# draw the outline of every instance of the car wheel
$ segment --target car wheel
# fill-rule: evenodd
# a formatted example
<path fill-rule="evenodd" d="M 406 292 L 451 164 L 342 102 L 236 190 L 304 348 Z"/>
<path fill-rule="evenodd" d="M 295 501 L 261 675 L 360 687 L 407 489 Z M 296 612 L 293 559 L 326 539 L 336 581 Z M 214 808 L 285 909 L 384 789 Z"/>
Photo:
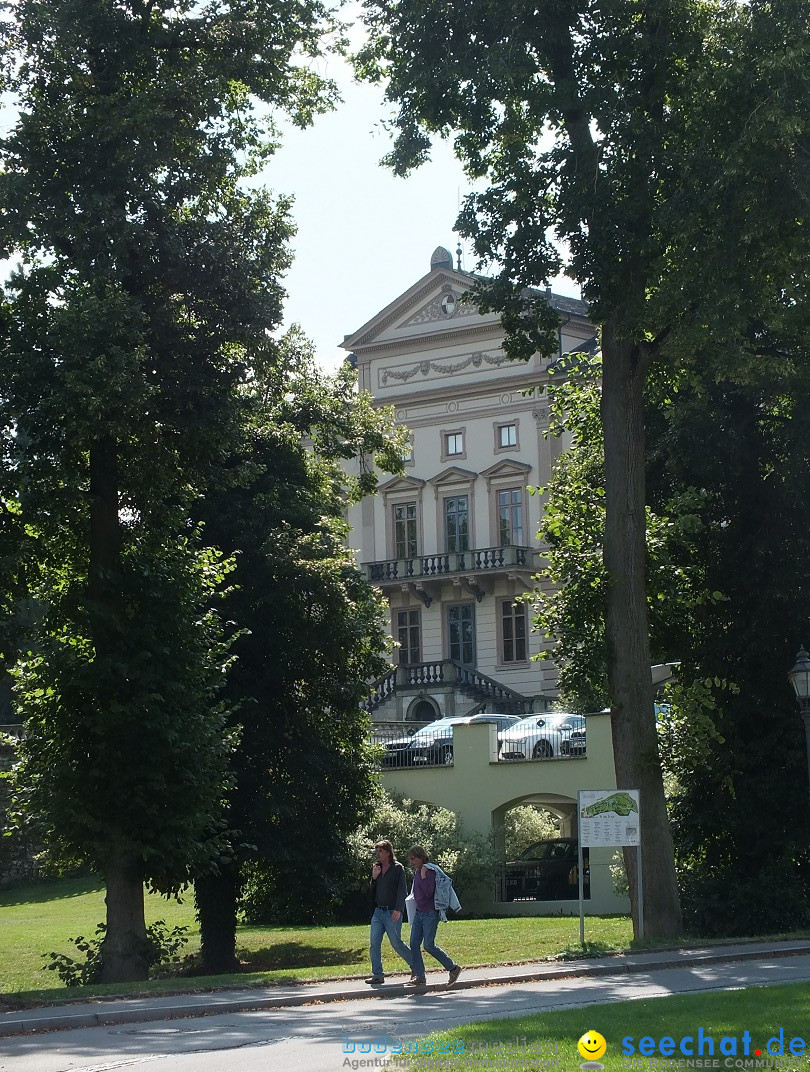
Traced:
<path fill-rule="evenodd" d="M 549 758 L 553 757 L 553 749 L 549 741 L 541 740 L 536 743 L 533 750 L 533 758 L 536 759 Z"/>
<path fill-rule="evenodd" d="M 445 765 L 453 765 L 453 751 L 452 747 L 448 747 L 443 750 L 442 761 Z"/>

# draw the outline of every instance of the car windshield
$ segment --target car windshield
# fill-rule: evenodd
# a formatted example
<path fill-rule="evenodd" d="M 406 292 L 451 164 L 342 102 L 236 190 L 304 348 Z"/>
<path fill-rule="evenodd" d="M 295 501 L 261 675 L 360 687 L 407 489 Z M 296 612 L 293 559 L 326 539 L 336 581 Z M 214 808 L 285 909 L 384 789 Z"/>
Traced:
<path fill-rule="evenodd" d="M 441 734 L 446 733 L 451 733 L 453 724 L 456 720 L 450 718 L 446 718 L 435 721 L 413 733 L 413 738 L 432 739 Z"/>

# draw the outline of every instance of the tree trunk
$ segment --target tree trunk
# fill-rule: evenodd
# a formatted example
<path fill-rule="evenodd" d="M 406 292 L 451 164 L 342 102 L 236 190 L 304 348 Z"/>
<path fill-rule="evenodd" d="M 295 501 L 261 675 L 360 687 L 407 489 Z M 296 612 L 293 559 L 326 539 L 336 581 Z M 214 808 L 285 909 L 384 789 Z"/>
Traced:
<path fill-rule="evenodd" d="M 117 444 L 111 436 L 101 436 L 90 448 L 90 520 L 88 586 L 88 611 L 96 662 L 100 664 L 115 659 L 121 635 L 121 612 L 120 571 L 121 537 L 118 509 L 119 504 Z M 126 846 L 111 846 L 104 870 L 106 881 L 107 929 L 102 948 L 101 982 L 136 981 L 146 979 L 148 972 L 146 960 L 143 882 L 142 868 L 138 859 L 127 854 Z M 102 711 L 109 696 L 99 695 Z"/>
<path fill-rule="evenodd" d="M 239 876 L 236 868 L 225 868 L 219 874 L 198 878 L 195 882 L 195 894 L 198 918 L 200 923 L 202 966 L 206 974 L 218 974 L 234 972 L 239 966 L 236 954 L 236 919 Z"/>
<path fill-rule="evenodd" d="M 602 418 L 605 452 L 606 522 L 604 544 L 604 561 L 608 577 L 607 612 L 608 675 L 612 712 L 612 735 L 618 788 L 640 790 L 644 912 L 644 937 L 674 937 L 681 932 L 681 912 L 674 867 L 674 850 L 665 801 L 653 699 L 646 591 L 646 561 L 644 384 L 647 361 L 639 346 L 616 337 L 613 322 L 603 326 Z M 628 867 L 635 935 L 639 937 L 636 867 Z"/>
<path fill-rule="evenodd" d="M 107 930 L 102 946 L 102 957 L 101 982 L 119 982 L 145 980 L 148 976 L 142 873 L 137 859 L 116 855 L 108 860 L 105 870 L 107 918 Z"/>

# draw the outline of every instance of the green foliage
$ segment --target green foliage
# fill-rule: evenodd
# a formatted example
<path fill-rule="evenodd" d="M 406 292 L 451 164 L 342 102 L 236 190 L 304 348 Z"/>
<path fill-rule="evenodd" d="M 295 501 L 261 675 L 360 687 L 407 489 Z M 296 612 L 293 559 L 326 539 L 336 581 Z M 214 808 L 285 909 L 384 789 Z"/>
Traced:
<path fill-rule="evenodd" d="M 528 805 L 523 805 L 512 808 L 506 815 L 504 829 L 506 860 L 513 860 L 522 852 L 540 840 L 552 839 L 560 835 L 559 824 L 547 811 Z"/>
<path fill-rule="evenodd" d="M 221 581 L 218 555 L 205 551 L 188 513 L 227 452 L 243 444 L 246 415 L 245 387 L 283 317 L 281 277 L 289 262 L 290 204 L 248 184 L 276 147 L 269 112 L 286 114 L 301 126 L 331 105 L 335 89 L 311 67 L 335 25 L 318 0 L 275 0 L 259 5 L 91 0 L 22 0 L 1 27 L 5 83 L 20 112 L 0 147 L 0 249 L 15 262 L 3 288 L 0 507 L 14 534 L 0 537 L 0 610 L 10 612 L 14 626 L 0 630 L 0 673 L 16 661 L 20 714 L 30 722 L 19 802 L 37 814 L 51 843 L 107 871 L 118 864 L 133 888 L 145 877 L 169 889 L 227 850 L 221 839 L 231 737 L 222 733 L 224 712 L 218 693 L 228 657 L 210 597 Z"/>
<path fill-rule="evenodd" d="M 422 844 L 431 859 L 452 876 L 454 886 L 463 905 L 465 893 L 483 884 L 493 885 L 498 864 L 492 843 L 476 832 L 466 830 L 456 814 L 446 809 L 413 801 L 403 797 L 382 792 L 375 804 L 372 819 L 353 835 L 351 842 L 354 855 L 355 882 L 367 885 L 370 880 L 371 850 L 376 841 L 386 838 L 390 840 L 399 856 L 404 860 L 408 848 L 414 844 Z"/>
<path fill-rule="evenodd" d="M 115 655 L 102 659 L 94 649 L 82 610 L 82 577 L 65 578 L 60 601 L 47 616 L 37 649 L 15 667 L 18 707 L 28 726 L 21 748 L 17 808 L 39 818 L 40 831 L 54 855 L 71 863 L 80 860 L 102 871 L 112 846 L 124 846 L 141 860 L 144 877 L 169 890 L 183 884 L 191 870 L 206 862 L 212 850 L 211 816 L 227 786 L 227 761 L 233 740 L 223 732 L 225 710 L 220 696 L 227 655 L 219 619 L 206 606 L 224 574 L 216 555 L 200 551 L 193 533 L 185 541 L 161 548 L 159 569 L 151 553 L 144 558 L 137 546 L 123 556 L 124 613 L 117 625 L 126 641 Z"/>
<path fill-rule="evenodd" d="M 554 376 L 548 388 L 551 435 L 561 435 L 570 428 L 570 446 L 560 457 L 544 493 L 544 511 L 539 537 L 548 544 L 546 577 L 555 583 L 551 591 L 535 589 L 535 627 L 556 640 L 555 659 L 560 669 L 560 686 L 565 707 L 582 712 L 603 709 L 608 703 L 606 615 L 607 583 L 603 555 L 605 516 L 604 458 L 600 420 L 600 359 L 580 355 L 571 375 Z M 679 655 L 691 614 L 698 608 L 722 599 L 722 593 L 707 591 L 702 562 L 695 552 L 703 524 L 701 514 L 709 494 L 704 488 L 673 486 L 661 510 L 646 509 L 646 565 L 652 661 L 661 663 Z"/>
<path fill-rule="evenodd" d="M 54 970 L 65 986 L 87 986 L 100 981 L 102 965 L 102 946 L 107 928 L 103 922 L 96 927 L 95 937 L 89 938 L 79 936 L 70 940 L 84 959 L 78 960 L 63 953 L 52 952 L 42 955 L 50 961 L 44 970 Z M 169 929 L 163 920 L 158 920 L 146 927 L 145 958 L 148 969 L 153 971 L 176 959 L 178 952 L 187 942 L 188 927 L 178 926 Z"/>
<path fill-rule="evenodd" d="M 357 393 L 355 375 L 346 367 L 332 378 L 316 370 L 309 344 L 295 328 L 280 343 L 271 361 L 257 368 L 245 396 L 253 418 L 240 449 L 229 453 L 198 510 L 207 538 L 235 559 L 235 570 L 223 610 L 241 629 L 232 649 L 236 660 L 225 690 L 240 737 L 232 765 L 236 785 L 228 795 L 228 819 L 243 880 L 241 910 L 247 920 L 303 921 L 327 916 L 334 906 L 345 867 L 345 838 L 364 818 L 375 780 L 367 740 L 368 718 L 364 710 L 368 681 L 384 672 L 389 644 L 382 600 L 366 581 L 347 546 L 346 503 L 374 490 L 378 469 L 401 471 L 403 434 L 394 430 L 391 412 L 373 409 L 368 393 Z M 307 815 L 306 836 L 302 836 L 301 816 Z"/>
<path fill-rule="evenodd" d="M 661 571 L 651 587 L 671 614 L 670 582 L 682 596 L 726 591 L 698 576 L 677 577 L 666 518 L 685 516 L 684 503 L 671 494 L 655 501 L 659 542 L 644 540 L 657 524 L 646 514 L 643 391 L 667 364 L 692 371 L 706 361 L 718 373 L 743 382 L 757 367 L 776 369 L 807 334 L 807 259 L 810 12 L 800 0 L 776 4 L 729 0 L 607 0 L 596 5 L 585 0 L 476 0 L 457 6 L 439 0 L 365 0 L 369 40 L 357 59 L 360 76 L 385 83 L 386 98 L 398 108 L 393 123 L 397 138 L 388 161 L 401 174 L 426 160 L 432 136 L 450 137 L 470 177 L 487 179 L 485 191 L 468 196 L 457 226 L 472 241 L 481 269 L 495 269 L 496 279 L 482 288 L 507 328 L 506 351 L 514 356 L 552 355 L 557 347 L 536 290 L 561 269 L 560 241 L 568 251 L 564 268 L 580 285 L 602 339 L 605 526 L 594 523 L 579 548 L 570 546 L 582 566 L 579 600 L 595 612 L 606 607 L 604 643 L 598 627 L 576 634 L 564 602 L 548 612 L 565 631 L 567 688 L 587 707 L 599 697 L 575 668 L 585 655 L 605 667 L 617 730 L 616 775 L 639 786 L 647 802 L 642 832 L 651 932 L 675 936 L 680 924 L 647 674 L 651 658 L 645 573 Z M 575 512 L 598 507 L 594 467 L 572 472 L 568 504 Z M 702 493 L 700 481 L 684 481 L 678 490 L 690 500 Z M 681 532 L 686 545 L 696 539 L 688 527 Z M 735 680 L 723 670 L 710 676 Z M 565 512 L 550 525 L 565 525 Z"/>
<path fill-rule="evenodd" d="M 802 402 L 808 390 L 806 365 L 789 333 L 796 325 L 777 324 L 766 330 L 783 348 L 781 367 L 748 368 L 744 383 L 718 380 L 709 354 L 701 370 L 661 376 L 648 392 L 647 592 L 654 659 L 681 658 L 678 680 L 666 690 L 670 708 L 657 722 L 687 921 L 705 934 L 741 934 L 782 929 L 787 918 L 807 919 L 807 899 L 803 889 L 808 821 L 805 796 L 794 791 L 805 779 L 801 725 L 783 675 L 807 621 L 810 431 Z M 540 606 L 538 623 L 557 637 L 565 699 L 584 710 L 605 695 L 604 593 L 598 544 L 602 453 L 594 427 L 599 399 L 595 381 L 574 379 L 550 389 L 555 421 L 570 421 L 573 441 L 550 482 L 545 534 L 553 576 L 562 587 Z M 762 891 L 785 888 L 786 903 Z"/>

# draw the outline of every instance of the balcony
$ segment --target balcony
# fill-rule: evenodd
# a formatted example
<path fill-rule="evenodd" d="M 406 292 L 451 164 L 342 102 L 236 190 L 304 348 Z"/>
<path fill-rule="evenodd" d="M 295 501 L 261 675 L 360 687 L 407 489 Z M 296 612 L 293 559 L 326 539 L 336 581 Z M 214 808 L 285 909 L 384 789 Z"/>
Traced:
<path fill-rule="evenodd" d="M 433 581 L 462 576 L 479 578 L 496 574 L 516 572 L 529 575 L 536 571 L 535 561 L 537 553 L 536 548 L 521 546 L 507 546 L 476 549 L 459 552 L 424 555 L 408 559 L 396 559 L 366 563 L 368 581 L 385 589 L 397 587 L 410 582 Z"/>

